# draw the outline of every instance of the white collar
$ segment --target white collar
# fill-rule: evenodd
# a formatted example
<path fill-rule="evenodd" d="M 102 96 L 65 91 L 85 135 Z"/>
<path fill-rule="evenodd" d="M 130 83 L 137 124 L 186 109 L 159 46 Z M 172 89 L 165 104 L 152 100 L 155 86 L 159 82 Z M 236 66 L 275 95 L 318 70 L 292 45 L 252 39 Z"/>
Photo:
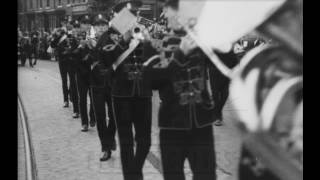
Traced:
<path fill-rule="evenodd" d="M 59 43 L 57 44 L 59 44 L 64 41 L 67 37 L 67 35 L 63 35 L 59 41 Z"/>

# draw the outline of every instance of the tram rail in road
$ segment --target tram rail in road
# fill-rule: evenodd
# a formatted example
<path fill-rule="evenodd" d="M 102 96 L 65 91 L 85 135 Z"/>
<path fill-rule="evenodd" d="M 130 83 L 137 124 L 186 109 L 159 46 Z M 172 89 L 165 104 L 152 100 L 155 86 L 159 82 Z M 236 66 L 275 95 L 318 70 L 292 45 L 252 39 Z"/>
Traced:
<path fill-rule="evenodd" d="M 26 112 L 20 96 L 18 92 L 18 120 L 20 120 L 21 121 L 24 146 L 25 160 L 26 180 L 38 180 L 36 164 L 32 142 L 28 120 Z"/>

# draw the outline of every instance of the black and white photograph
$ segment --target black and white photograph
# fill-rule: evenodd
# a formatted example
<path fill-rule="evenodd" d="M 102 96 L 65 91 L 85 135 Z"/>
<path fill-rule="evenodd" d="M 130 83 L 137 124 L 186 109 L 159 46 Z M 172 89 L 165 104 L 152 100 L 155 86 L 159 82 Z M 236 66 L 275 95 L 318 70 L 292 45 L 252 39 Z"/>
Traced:
<path fill-rule="evenodd" d="M 303 180 L 303 0 L 17 0 L 17 176 L 18 180 Z"/>

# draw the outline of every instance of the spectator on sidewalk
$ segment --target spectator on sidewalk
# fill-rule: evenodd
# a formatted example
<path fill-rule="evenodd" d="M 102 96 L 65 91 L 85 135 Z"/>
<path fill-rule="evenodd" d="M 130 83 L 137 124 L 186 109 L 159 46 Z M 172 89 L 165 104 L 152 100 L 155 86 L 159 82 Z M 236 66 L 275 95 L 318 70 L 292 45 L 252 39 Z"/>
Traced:
<path fill-rule="evenodd" d="M 32 51 L 31 40 L 29 36 L 29 33 L 27 32 L 25 32 L 22 37 L 20 42 L 21 50 L 21 62 L 22 66 L 24 66 L 27 58 L 28 60 L 29 58 L 29 66 L 32 67 L 33 67 L 32 60 Z"/>
<path fill-rule="evenodd" d="M 36 65 L 37 61 L 37 60 L 39 57 L 40 41 L 40 34 L 39 32 L 35 30 L 36 31 L 32 32 L 30 38 L 31 36 L 31 52 L 33 56 L 34 60 L 33 65 Z"/>

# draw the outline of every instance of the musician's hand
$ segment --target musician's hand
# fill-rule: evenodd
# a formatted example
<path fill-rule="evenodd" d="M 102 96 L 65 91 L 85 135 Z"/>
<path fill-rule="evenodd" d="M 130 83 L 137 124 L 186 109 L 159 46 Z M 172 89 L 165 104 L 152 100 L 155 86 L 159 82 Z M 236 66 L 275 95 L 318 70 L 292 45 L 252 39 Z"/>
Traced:
<path fill-rule="evenodd" d="M 127 31 L 123 36 L 123 38 L 125 42 L 129 42 L 132 37 L 132 35 L 131 31 Z"/>
<path fill-rule="evenodd" d="M 88 46 L 91 50 L 92 49 L 96 46 L 97 42 L 93 39 L 90 39 L 88 42 Z"/>
<path fill-rule="evenodd" d="M 234 46 L 234 49 L 233 50 L 235 54 L 244 52 L 244 48 L 239 44 L 237 42 Z"/>
<path fill-rule="evenodd" d="M 181 42 L 179 47 L 184 54 L 184 55 L 188 55 L 191 51 L 197 47 L 197 45 L 195 41 L 188 35 L 184 36 L 186 37 L 181 38 Z"/>

